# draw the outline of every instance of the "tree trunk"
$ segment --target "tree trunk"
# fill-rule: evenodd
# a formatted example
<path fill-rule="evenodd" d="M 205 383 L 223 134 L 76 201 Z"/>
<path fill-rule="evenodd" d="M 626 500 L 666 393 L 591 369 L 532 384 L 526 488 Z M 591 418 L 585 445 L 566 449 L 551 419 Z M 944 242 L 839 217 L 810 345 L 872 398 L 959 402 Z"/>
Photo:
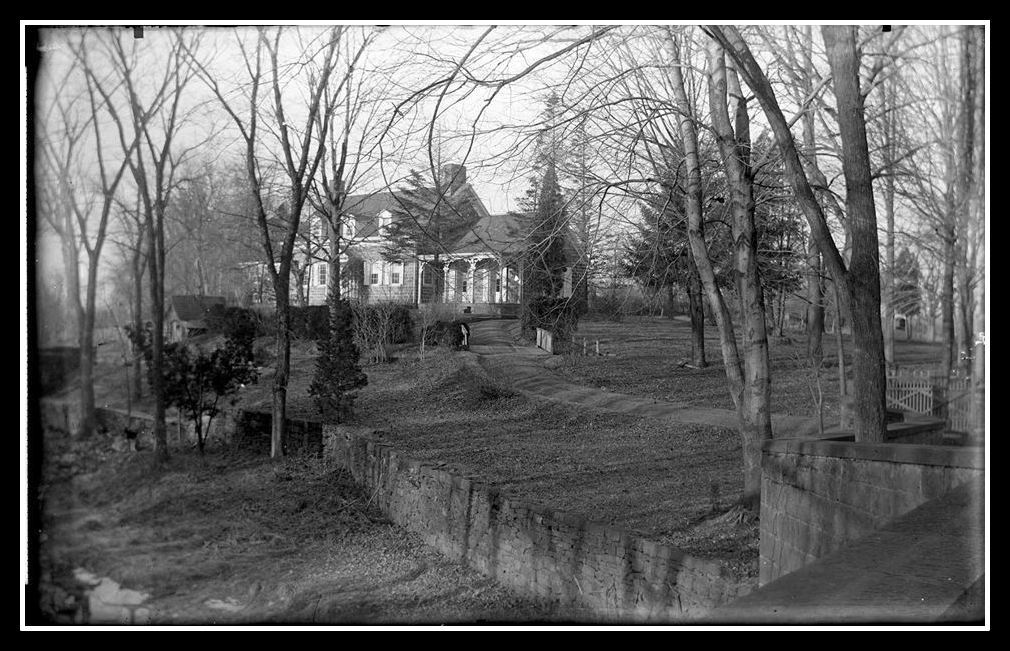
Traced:
<path fill-rule="evenodd" d="M 163 267 L 159 264 L 156 250 L 149 251 L 149 263 L 151 275 L 151 284 L 152 342 L 151 378 L 154 408 L 155 463 L 166 462 L 169 456 L 165 421 L 166 407 L 164 395 L 163 366 L 164 336 L 164 303 L 161 271 Z M 152 234 L 152 239 L 156 237 Z"/>
<path fill-rule="evenodd" d="M 94 331 L 95 311 L 93 301 L 94 286 L 90 285 L 87 289 L 89 304 L 85 309 L 81 319 L 82 327 L 79 338 L 80 354 L 80 424 L 77 434 L 83 437 L 89 437 L 95 432 L 96 424 L 96 411 L 94 387 L 94 372 L 95 360 Z"/>
<path fill-rule="evenodd" d="M 962 31 L 961 70 L 962 92 L 960 112 L 961 117 L 960 144 L 961 156 L 958 189 L 958 212 L 960 216 L 961 235 L 957 249 L 959 308 L 962 336 L 960 368 L 965 377 L 971 377 L 974 333 L 972 325 L 973 299 L 971 288 L 972 261 L 968 253 L 972 217 L 971 213 L 977 180 L 975 176 L 975 119 L 977 80 L 977 67 L 972 60 L 976 57 L 975 28 L 967 25 Z"/>
<path fill-rule="evenodd" d="M 692 365 L 702 368 L 707 366 L 707 361 L 705 355 L 705 323 L 703 290 L 701 284 L 701 280 L 693 254 L 689 254 L 689 269 L 688 292 L 692 342 Z M 699 228 L 704 228 L 700 224 Z"/>
<path fill-rule="evenodd" d="M 835 285 L 834 295 L 835 297 L 835 323 L 834 332 L 836 339 L 837 356 L 838 362 L 839 394 L 840 404 L 844 404 L 845 399 L 848 395 L 847 378 L 847 371 L 845 359 L 842 312 L 842 302 L 840 292 L 836 283 Z M 839 424 L 844 428 L 848 425 L 843 422 Z"/>
<path fill-rule="evenodd" d="M 141 260 L 140 249 L 142 242 L 137 242 L 138 249 L 134 253 L 132 266 L 134 275 L 133 292 L 133 328 L 138 337 L 143 331 L 143 316 L 142 312 L 143 300 L 143 264 Z M 131 379 L 132 385 L 131 391 L 135 400 L 140 401 L 143 396 L 142 367 L 143 348 L 136 343 L 132 344 L 132 375 Z"/>
<path fill-rule="evenodd" d="M 844 296 L 853 326 L 855 356 L 856 394 L 855 427 L 857 440 L 883 440 L 885 428 L 885 375 L 880 310 L 880 286 L 876 215 L 874 207 L 861 92 L 859 86 L 859 66 L 854 27 L 828 26 L 822 28 L 838 106 L 838 119 L 843 149 L 843 170 L 846 180 L 847 219 L 852 236 L 852 256 L 848 268 L 832 237 L 822 209 L 816 198 L 801 164 L 792 135 L 767 77 L 736 29 L 732 27 L 708 26 L 709 31 L 715 39 L 730 50 L 734 60 L 744 70 L 751 90 L 762 105 L 783 156 L 786 174 L 798 203 L 805 214 L 831 276 L 845 288 Z"/>
<path fill-rule="evenodd" d="M 884 282 L 882 296 L 884 316 L 883 322 L 884 352 L 886 363 L 891 366 L 895 365 L 894 345 L 895 301 L 895 222 L 894 208 L 895 197 L 893 141 L 895 137 L 894 128 L 894 113 L 896 109 L 890 89 L 893 82 L 893 77 L 886 80 L 882 86 L 883 111 L 887 111 L 884 117 L 884 131 L 883 160 L 885 168 L 884 185 L 884 204 L 886 228 L 885 245 L 885 254 L 886 258 L 883 273 Z"/>
<path fill-rule="evenodd" d="M 819 247 L 811 229 L 807 242 L 807 299 L 808 303 L 806 323 L 807 343 L 807 355 L 813 366 L 819 369 L 823 361 L 823 340 L 825 303 L 823 273 L 823 267 Z M 813 111 L 804 111 L 801 118 L 805 168 L 808 174 L 818 177 L 822 176 L 818 164 L 814 115 Z M 802 56 L 805 75 L 801 76 L 802 95 L 796 99 L 801 102 L 812 94 L 815 72 L 812 56 L 813 44 L 812 27 L 808 25 L 803 28 Z"/>
<path fill-rule="evenodd" d="M 271 459 L 284 456 L 283 444 L 286 425 L 286 398 L 290 367 L 290 302 L 285 288 L 289 275 L 281 273 L 278 277 L 274 287 L 276 298 L 276 328 L 275 347 L 276 355 L 275 372 L 272 391 Z"/>
<path fill-rule="evenodd" d="M 767 343 L 760 286 L 753 284 L 756 275 L 743 280 L 738 286 L 746 324 L 744 342 L 747 347 L 744 365 L 741 364 L 731 315 L 717 283 L 702 231 L 702 190 L 697 131 L 690 111 L 679 58 L 679 45 L 670 31 L 674 59 L 670 68 L 675 98 L 681 109 L 679 128 L 684 145 L 687 176 L 686 207 L 688 219 L 688 239 L 701 281 L 716 317 L 729 389 L 737 411 L 742 442 L 744 485 L 742 502 L 753 510 L 760 501 L 760 460 L 763 441 L 771 436 L 767 396 Z M 748 215 L 753 228 L 753 200 L 746 166 L 749 162 L 749 128 L 743 97 L 736 97 L 737 134 L 734 138 L 727 110 L 727 82 L 722 48 L 714 45 L 710 51 L 709 104 L 713 106 L 713 123 L 719 136 L 726 173 L 731 185 L 734 215 L 734 235 L 738 243 L 735 252 L 737 270 L 751 271 L 753 249 L 744 250 L 756 241 L 753 231 L 746 231 Z M 755 315 L 760 318 L 761 324 L 754 323 Z M 760 338 L 766 343 L 762 353 Z"/>
<path fill-rule="evenodd" d="M 855 28 L 843 26 L 824 26 L 822 30 L 831 67 L 838 110 L 838 120 L 843 149 L 843 171 L 846 182 L 846 212 L 851 234 L 852 246 L 847 278 L 853 346 L 855 433 L 855 441 L 883 441 L 886 430 L 885 409 L 886 377 L 880 306 L 879 247 L 870 163 L 863 110 L 863 101 L 859 85 L 859 64 Z"/>
<path fill-rule="evenodd" d="M 943 264 L 941 282 L 941 370 L 945 377 L 949 377 L 955 367 L 957 359 L 954 313 L 954 278 L 955 230 L 953 221 L 954 215 L 948 212 L 947 222 L 943 227 L 942 235 L 943 241 Z"/>
<path fill-rule="evenodd" d="M 753 172 L 750 166 L 750 128 L 746 102 L 734 70 L 725 68 L 723 48 L 713 41 L 709 92 L 713 126 L 716 132 L 731 193 L 736 282 L 741 318 L 744 324 L 743 336 L 744 352 L 744 388 L 741 409 L 741 432 L 744 440 L 745 500 L 759 498 L 761 448 L 763 441 L 771 438 L 770 383 L 767 326 L 763 292 L 757 264 L 757 236 L 754 217 Z M 727 95 L 734 109 L 733 124 L 726 108 Z"/>

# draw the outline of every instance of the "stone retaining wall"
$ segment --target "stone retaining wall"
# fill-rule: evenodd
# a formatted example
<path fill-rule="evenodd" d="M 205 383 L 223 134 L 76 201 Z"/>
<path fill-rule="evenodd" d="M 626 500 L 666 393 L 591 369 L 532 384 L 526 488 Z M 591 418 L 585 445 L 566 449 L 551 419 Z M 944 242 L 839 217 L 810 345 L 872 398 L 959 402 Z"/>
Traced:
<path fill-rule="evenodd" d="M 767 441 L 762 459 L 762 480 L 759 584 L 764 585 L 877 530 L 897 517 L 967 481 L 984 479 L 984 459 L 982 449 L 886 443 L 880 444 L 792 439 Z"/>
<path fill-rule="evenodd" d="M 325 454 L 345 465 L 387 516 L 397 524 L 420 534 L 427 543 L 455 561 L 460 561 L 518 591 L 555 600 L 583 609 L 603 621 L 681 621 L 696 618 L 750 591 L 754 586 L 736 581 L 718 562 L 695 558 L 673 548 L 585 518 L 522 501 L 475 478 L 441 464 L 422 463 L 406 457 L 384 442 L 381 434 L 360 428 L 323 426 Z"/>

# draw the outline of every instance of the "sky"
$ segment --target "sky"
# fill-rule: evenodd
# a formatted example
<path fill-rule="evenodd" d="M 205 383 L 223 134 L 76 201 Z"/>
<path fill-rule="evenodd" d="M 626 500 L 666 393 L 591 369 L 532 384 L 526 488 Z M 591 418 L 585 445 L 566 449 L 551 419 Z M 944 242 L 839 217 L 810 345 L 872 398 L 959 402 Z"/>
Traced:
<path fill-rule="evenodd" d="M 465 70 L 455 72 L 493 81 L 506 78 L 526 68 L 530 63 L 564 46 L 566 38 L 587 33 L 586 26 L 569 30 L 552 25 L 499 27 L 487 33 L 491 25 L 461 27 L 448 24 L 394 25 L 381 34 L 359 65 L 360 77 L 382 80 L 376 114 L 362 143 L 372 159 L 382 158 L 382 167 L 375 167 L 353 191 L 375 191 L 389 184 L 397 187 L 410 169 L 428 166 L 427 134 L 436 103 L 440 113 L 431 134 L 434 138 L 433 156 L 443 162 L 461 162 L 465 155 L 468 177 L 492 214 L 515 210 L 528 185 L 528 164 L 531 153 L 532 125 L 542 109 L 546 86 L 562 79 L 574 60 L 571 56 L 558 58 L 529 76 L 498 87 L 494 83 L 465 89 L 454 84 L 443 97 L 439 86 L 416 102 L 407 101 L 418 88 L 453 73 L 455 68 L 479 38 L 482 46 L 467 59 Z M 239 93 L 246 76 L 231 28 L 196 25 L 186 28 L 204 35 L 203 52 L 216 53 L 210 65 L 216 81 L 228 92 Z M 240 140 L 228 118 L 212 100 L 179 140 L 194 143 L 214 133 L 214 156 L 240 158 Z M 292 75 L 283 90 L 289 123 L 298 124 L 298 107 L 304 107 L 304 76 Z M 205 84 L 196 80 L 186 89 L 191 106 L 213 98 Z M 306 42 L 291 41 L 281 54 L 282 61 L 298 59 Z M 58 61 L 66 55 L 58 43 L 48 43 L 46 57 Z M 155 30 L 145 30 L 144 45 L 155 46 L 162 35 Z M 302 27 L 306 39 L 320 35 L 325 27 L 317 25 Z M 376 133 L 388 128 L 384 145 L 378 150 Z M 158 47 L 145 65 L 157 71 Z M 545 44 L 538 36 L 551 32 L 555 40 Z M 63 30 L 55 25 L 52 36 L 59 38 Z M 106 137 L 107 146 L 115 148 L 114 138 Z M 395 118 L 391 117 L 394 105 L 401 109 Z M 244 29 L 245 36 L 253 33 L 252 27 Z M 359 31 L 368 27 L 360 23 L 355 29 Z M 53 253 L 48 245 L 41 250 Z"/>

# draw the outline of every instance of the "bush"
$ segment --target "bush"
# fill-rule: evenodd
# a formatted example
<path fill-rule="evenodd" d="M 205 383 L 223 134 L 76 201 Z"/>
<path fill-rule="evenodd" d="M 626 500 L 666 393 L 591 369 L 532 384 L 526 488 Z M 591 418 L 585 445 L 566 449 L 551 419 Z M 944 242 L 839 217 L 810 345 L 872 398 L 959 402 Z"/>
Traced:
<path fill-rule="evenodd" d="M 256 312 L 248 308 L 232 307 L 216 304 L 209 309 L 205 320 L 209 332 L 223 334 L 227 338 L 239 340 L 251 340 L 265 332 L 261 318 Z"/>
<path fill-rule="evenodd" d="M 180 344 L 170 344 L 165 347 L 163 362 L 163 390 L 166 404 L 175 407 L 194 423 L 199 451 L 203 454 L 205 441 L 213 419 L 220 411 L 220 400 L 234 394 L 246 384 L 256 382 L 259 375 L 253 363 L 252 338 L 239 338 L 227 337 L 223 346 L 207 351 Z M 208 417 L 205 430 L 203 417 Z"/>
<path fill-rule="evenodd" d="M 359 364 L 360 353 L 354 339 L 352 326 L 353 314 L 350 304 L 345 300 L 339 300 L 335 307 L 337 318 L 333 328 L 318 342 L 319 352 L 316 362 L 315 372 L 309 391 L 321 415 L 332 422 L 343 423 L 351 413 L 357 389 L 367 385 L 367 377 L 362 371 Z"/>
<path fill-rule="evenodd" d="M 439 320 L 426 330 L 424 334 L 424 343 L 428 346 L 442 346 L 457 349 L 461 349 L 463 345 L 463 338 L 462 327 L 466 322 L 459 320 L 446 321 L 444 320 Z"/>
<path fill-rule="evenodd" d="M 414 325 L 411 307 L 403 305 L 396 305 L 391 315 L 390 334 L 390 341 L 387 343 L 407 343 L 413 340 Z"/>
<path fill-rule="evenodd" d="M 529 339 L 535 339 L 537 327 L 550 331 L 553 335 L 555 342 L 570 342 L 573 334 L 577 330 L 578 320 L 578 307 L 577 302 L 565 297 L 536 297 L 523 304 L 520 318 L 523 336 Z M 556 350 L 560 347 L 555 345 Z"/>
<path fill-rule="evenodd" d="M 324 305 L 316 305 L 314 306 L 298 307 L 294 306 L 290 307 L 290 330 L 292 337 L 302 339 L 318 341 L 326 337 L 328 332 L 329 326 L 328 322 L 329 318 L 328 307 Z"/>

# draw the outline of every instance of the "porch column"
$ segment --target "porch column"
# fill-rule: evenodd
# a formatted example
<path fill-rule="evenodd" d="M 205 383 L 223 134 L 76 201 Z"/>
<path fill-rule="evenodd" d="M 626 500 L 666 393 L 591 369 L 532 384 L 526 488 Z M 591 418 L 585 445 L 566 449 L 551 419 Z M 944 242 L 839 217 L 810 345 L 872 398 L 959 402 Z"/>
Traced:
<path fill-rule="evenodd" d="M 516 302 L 522 303 L 523 299 L 524 273 L 524 263 L 520 260 L 518 267 L 518 286 L 517 295 L 518 301 Z"/>
<path fill-rule="evenodd" d="M 509 289 L 510 279 L 510 268 L 508 263 L 504 263 L 503 259 L 502 278 L 502 302 L 509 303 L 511 298 Z"/>
<path fill-rule="evenodd" d="M 474 259 L 469 260 L 469 265 L 467 273 L 468 275 L 468 285 L 469 303 L 473 304 L 475 301 L 475 291 L 474 284 L 476 263 Z"/>
<path fill-rule="evenodd" d="M 420 307 L 422 299 L 422 282 L 423 270 L 426 263 L 424 260 L 418 260 L 417 263 L 415 277 L 415 283 L 417 288 L 416 295 L 416 305 Z"/>
<path fill-rule="evenodd" d="M 443 303 L 450 302 L 450 298 L 454 300 L 455 288 L 455 282 L 454 273 L 451 265 L 453 261 L 449 260 L 445 260 L 445 267 L 443 276 L 444 280 L 443 285 Z"/>

